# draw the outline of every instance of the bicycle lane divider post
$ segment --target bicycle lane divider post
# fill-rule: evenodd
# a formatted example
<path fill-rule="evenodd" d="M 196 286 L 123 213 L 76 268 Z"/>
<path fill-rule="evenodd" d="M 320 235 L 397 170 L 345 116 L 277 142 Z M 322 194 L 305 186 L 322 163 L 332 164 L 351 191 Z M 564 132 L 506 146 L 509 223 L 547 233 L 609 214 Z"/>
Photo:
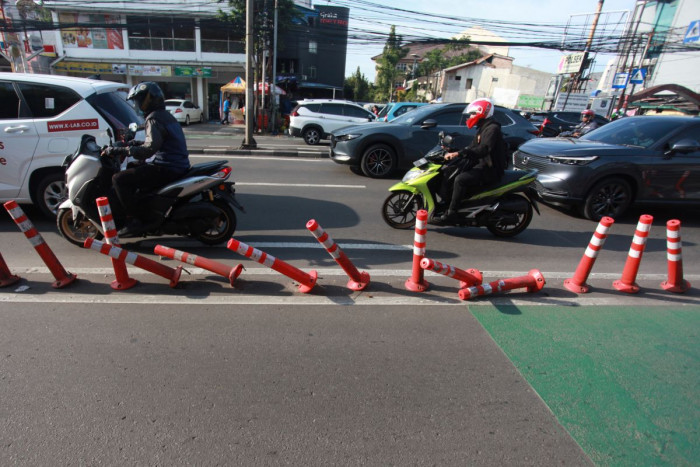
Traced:
<path fill-rule="evenodd" d="M 236 279 L 240 274 L 243 269 L 243 265 L 239 264 L 232 268 L 226 265 L 213 260 L 185 252 L 161 245 L 156 245 L 154 252 L 155 254 L 173 259 L 205 269 L 227 278 L 232 288 Z"/>
<path fill-rule="evenodd" d="M 120 244 L 109 201 L 107 197 L 99 197 L 96 201 L 106 243 L 115 246 L 120 246 Z M 128 271 L 125 262 L 116 258 L 111 259 L 116 279 L 110 285 L 113 290 L 126 290 L 131 288 L 138 284 L 138 281 L 129 277 Z"/>
<path fill-rule="evenodd" d="M 424 280 L 424 272 L 420 265 L 422 259 L 424 258 L 426 249 L 426 240 L 428 212 L 422 209 L 417 211 L 414 236 L 413 257 L 412 274 L 410 278 L 405 281 L 405 288 L 411 291 L 418 292 L 425 292 L 429 287 L 429 283 Z"/>

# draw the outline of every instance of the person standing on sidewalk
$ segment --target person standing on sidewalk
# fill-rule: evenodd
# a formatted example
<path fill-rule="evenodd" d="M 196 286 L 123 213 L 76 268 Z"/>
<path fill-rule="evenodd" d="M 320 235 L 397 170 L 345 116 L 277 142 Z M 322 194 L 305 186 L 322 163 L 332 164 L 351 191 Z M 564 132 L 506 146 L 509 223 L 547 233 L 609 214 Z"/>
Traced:
<path fill-rule="evenodd" d="M 229 124 L 229 116 L 231 108 L 231 98 L 229 97 L 228 96 L 224 102 L 223 108 L 223 112 L 224 116 L 221 122 L 221 124 Z"/>

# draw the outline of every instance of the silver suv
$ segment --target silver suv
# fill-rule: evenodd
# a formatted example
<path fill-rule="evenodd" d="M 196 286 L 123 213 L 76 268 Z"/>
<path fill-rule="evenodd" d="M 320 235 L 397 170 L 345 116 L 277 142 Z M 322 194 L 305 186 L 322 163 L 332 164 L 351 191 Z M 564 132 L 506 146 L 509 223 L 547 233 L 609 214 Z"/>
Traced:
<path fill-rule="evenodd" d="M 82 135 L 87 134 L 95 136 L 100 146 L 108 144 L 110 140 L 109 132 L 117 141 L 132 122 L 142 125 L 144 121 L 124 99 L 129 88 L 120 83 L 53 75 L 38 74 L 0 73 L 0 179 L 0 202 L 15 200 L 19 203 L 33 203 L 46 215 L 55 217 L 57 207 L 66 197 L 64 159 L 78 148 Z"/>
<path fill-rule="evenodd" d="M 322 99 L 306 99 L 298 102 L 297 106 L 292 110 L 290 117 L 290 135 L 297 137 L 302 136 L 308 145 L 317 145 L 321 139 L 326 139 L 330 137 L 330 133 L 345 126 L 372 121 L 377 117 L 362 107 L 352 102 L 344 100 Z"/>

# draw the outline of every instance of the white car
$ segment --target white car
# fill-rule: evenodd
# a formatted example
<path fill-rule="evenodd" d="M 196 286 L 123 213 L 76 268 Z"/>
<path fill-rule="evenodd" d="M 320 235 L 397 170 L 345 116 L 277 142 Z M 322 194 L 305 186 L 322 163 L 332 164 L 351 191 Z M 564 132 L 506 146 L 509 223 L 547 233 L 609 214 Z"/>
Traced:
<path fill-rule="evenodd" d="M 188 125 L 192 122 L 198 122 L 203 123 L 205 119 L 202 109 L 189 100 L 177 99 L 169 99 L 165 101 L 166 110 L 174 116 L 178 122 Z"/>
<path fill-rule="evenodd" d="M 0 73 L 0 180 L 0 202 L 14 200 L 21 204 L 34 203 L 46 216 L 55 216 L 57 207 L 67 196 L 65 181 L 65 169 L 62 165 L 66 156 L 75 152 L 84 134 L 94 135 L 100 147 L 124 137 L 130 123 L 136 123 L 142 127 L 143 120 L 125 99 L 129 88 L 124 84 L 106 81 L 42 74 Z M 139 132 L 136 139 L 143 139 L 143 131 Z"/>
<path fill-rule="evenodd" d="M 331 132 L 345 126 L 372 121 L 377 117 L 375 115 L 361 106 L 349 101 L 328 99 L 307 99 L 298 102 L 297 106 L 291 111 L 289 128 L 291 136 L 301 136 L 308 145 L 316 145 L 323 139 L 329 138 Z"/>

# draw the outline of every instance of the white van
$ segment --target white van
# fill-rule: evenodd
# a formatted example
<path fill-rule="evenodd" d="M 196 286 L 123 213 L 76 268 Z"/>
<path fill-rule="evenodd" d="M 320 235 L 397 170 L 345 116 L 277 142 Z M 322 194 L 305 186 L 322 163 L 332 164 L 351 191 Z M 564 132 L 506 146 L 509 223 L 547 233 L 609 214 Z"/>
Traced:
<path fill-rule="evenodd" d="M 82 135 L 90 134 L 95 136 L 100 146 L 109 144 L 111 131 L 113 140 L 119 140 L 133 121 L 142 127 L 144 121 L 125 100 L 129 88 L 121 83 L 44 74 L 0 73 L 0 180 L 0 202 L 15 200 L 19 203 L 34 203 L 46 216 L 55 216 L 57 207 L 67 196 L 63 163 L 64 159 L 78 148 Z"/>

